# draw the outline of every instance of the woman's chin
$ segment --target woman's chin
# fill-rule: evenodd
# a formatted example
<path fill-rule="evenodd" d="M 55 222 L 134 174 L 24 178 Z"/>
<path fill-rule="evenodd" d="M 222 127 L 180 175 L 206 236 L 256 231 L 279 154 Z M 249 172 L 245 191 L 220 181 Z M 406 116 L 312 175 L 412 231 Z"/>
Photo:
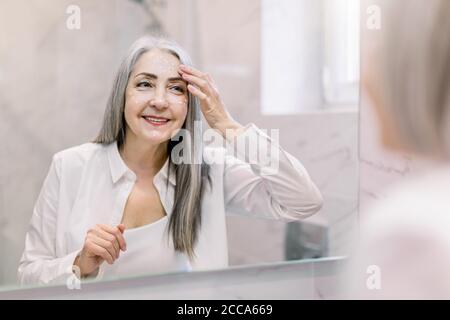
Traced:
<path fill-rule="evenodd" d="M 147 131 L 142 134 L 142 139 L 146 141 L 151 144 L 160 144 L 165 142 L 169 140 L 170 138 L 170 134 L 165 132 L 161 132 L 154 130 L 145 130 Z"/>

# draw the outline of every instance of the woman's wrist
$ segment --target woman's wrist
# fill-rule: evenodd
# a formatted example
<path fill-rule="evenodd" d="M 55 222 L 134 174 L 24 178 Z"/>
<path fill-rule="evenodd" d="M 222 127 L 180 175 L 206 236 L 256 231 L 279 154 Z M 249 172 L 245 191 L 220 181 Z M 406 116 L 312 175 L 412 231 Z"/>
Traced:
<path fill-rule="evenodd" d="M 243 126 L 233 119 L 231 118 L 227 118 L 216 123 L 213 128 L 220 132 L 221 135 L 226 139 L 231 139 L 238 135 L 244 128 Z"/>
<path fill-rule="evenodd" d="M 99 267 L 98 267 L 94 270 L 90 272 L 86 272 L 85 270 L 86 270 L 83 266 L 81 260 L 81 254 L 79 254 L 76 258 L 73 264 L 78 270 L 78 272 L 77 276 L 82 279 L 84 278 L 93 277 L 97 276 L 97 275 L 99 271 Z"/>

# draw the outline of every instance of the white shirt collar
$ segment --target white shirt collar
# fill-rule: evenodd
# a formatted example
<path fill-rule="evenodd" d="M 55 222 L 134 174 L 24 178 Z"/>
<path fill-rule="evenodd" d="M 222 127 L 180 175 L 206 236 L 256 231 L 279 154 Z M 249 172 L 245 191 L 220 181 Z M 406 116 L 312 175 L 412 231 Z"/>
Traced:
<path fill-rule="evenodd" d="M 131 177 L 135 178 L 135 173 L 130 169 L 127 166 L 120 155 L 117 144 L 117 141 L 115 141 L 108 145 L 107 148 L 108 159 L 110 167 L 112 180 L 114 184 L 123 176 L 127 174 Z M 168 179 L 167 178 L 169 167 L 169 157 L 163 166 L 160 170 L 155 177 L 155 179 L 161 175 L 164 179 Z M 173 168 L 170 172 L 169 182 L 174 186 L 176 185 L 176 177 Z"/>

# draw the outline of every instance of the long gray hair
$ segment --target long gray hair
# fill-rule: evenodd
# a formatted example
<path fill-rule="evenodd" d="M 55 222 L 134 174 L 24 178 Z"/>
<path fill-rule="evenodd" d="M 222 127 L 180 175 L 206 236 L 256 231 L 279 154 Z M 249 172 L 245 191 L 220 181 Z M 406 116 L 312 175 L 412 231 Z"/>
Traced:
<path fill-rule="evenodd" d="M 172 235 L 175 250 L 186 253 L 191 258 L 195 256 L 194 248 L 201 224 L 201 201 L 206 178 L 209 182 L 209 166 L 203 162 L 202 130 L 200 125 L 201 115 L 198 99 L 188 92 L 188 109 L 186 118 L 182 128 L 190 132 L 190 139 L 171 139 L 168 144 L 169 170 L 175 170 L 176 178 L 176 183 L 174 199 L 174 204 L 169 223 L 169 231 Z M 166 39 L 145 36 L 140 38 L 131 46 L 130 50 L 120 66 L 113 85 L 106 108 L 102 127 L 98 135 L 93 142 L 104 144 L 117 143 L 119 148 L 125 142 L 126 124 L 124 115 L 125 101 L 125 93 L 130 75 L 138 59 L 145 53 L 153 49 L 158 49 L 168 52 L 178 58 L 183 65 L 193 65 L 189 56 L 177 43 Z M 182 150 L 184 159 L 189 159 L 188 163 L 172 160 L 172 149 L 180 143 L 184 144 Z"/>
<path fill-rule="evenodd" d="M 402 145 L 411 151 L 427 156 L 450 159 L 450 0 L 385 0 L 380 2 L 387 14 L 383 16 L 383 24 L 378 53 L 381 62 L 376 69 L 378 79 L 377 83 L 381 97 L 381 106 L 394 127 L 396 137 Z"/>

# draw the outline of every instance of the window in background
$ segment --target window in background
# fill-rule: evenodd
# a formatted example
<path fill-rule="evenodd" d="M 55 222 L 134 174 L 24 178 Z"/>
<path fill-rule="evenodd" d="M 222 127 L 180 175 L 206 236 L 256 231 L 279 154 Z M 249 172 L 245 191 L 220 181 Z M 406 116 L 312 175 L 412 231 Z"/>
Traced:
<path fill-rule="evenodd" d="M 324 102 L 326 107 L 341 106 L 357 106 L 359 99 L 360 54 L 360 39 L 359 0 L 324 0 L 324 38 L 325 48 L 324 52 L 323 75 Z"/>
<path fill-rule="evenodd" d="M 359 98 L 359 0 L 323 0 L 319 1 L 301 0 L 262 0 L 261 61 L 261 96 L 262 112 L 267 115 L 282 114 L 294 114 L 304 112 L 321 110 L 332 107 L 357 107 Z"/>

